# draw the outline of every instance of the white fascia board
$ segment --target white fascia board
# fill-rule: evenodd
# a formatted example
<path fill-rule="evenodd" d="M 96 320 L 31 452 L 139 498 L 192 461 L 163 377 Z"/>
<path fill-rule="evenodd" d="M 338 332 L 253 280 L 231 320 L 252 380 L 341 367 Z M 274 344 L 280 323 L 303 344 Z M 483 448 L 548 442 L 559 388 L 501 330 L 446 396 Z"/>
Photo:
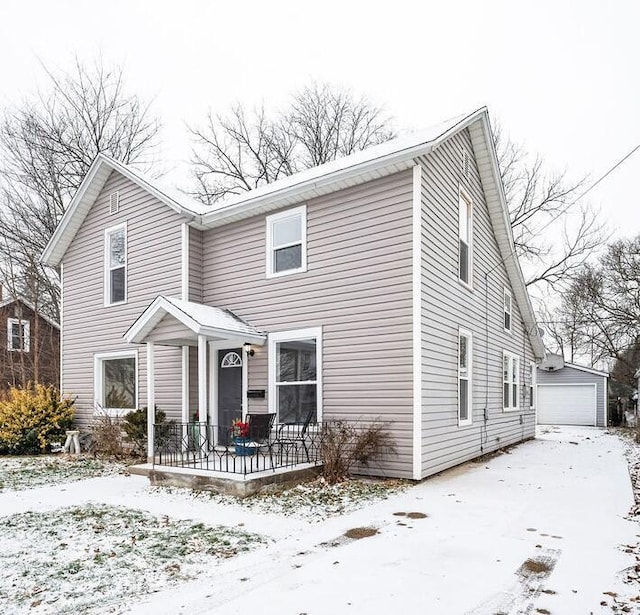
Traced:
<path fill-rule="evenodd" d="M 266 334 L 255 334 L 239 331 L 232 331 L 225 329 L 221 329 L 213 327 L 200 326 L 199 333 L 208 337 L 213 337 L 225 339 L 237 339 L 243 343 L 248 342 L 261 346 L 265 344 L 266 340 Z"/>
<path fill-rule="evenodd" d="M 605 377 L 609 377 L 609 373 L 600 371 L 593 368 L 589 368 L 581 365 L 573 364 L 565 362 L 564 367 L 572 368 L 577 370 L 596 375 Z"/>
<path fill-rule="evenodd" d="M 343 169 L 324 175 L 315 176 L 306 180 L 300 180 L 296 183 L 290 185 L 279 187 L 266 193 L 252 195 L 253 190 L 239 202 L 231 203 L 225 207 L 202 216 L 202 226 L 207 229 L 221 226 L 227 223 L 230 218 L 246 218 L 271 208 L 284 207 L 290 203 L 283 204 L 284 199 L 297 198 L 303 200 L 307 191 L 313 191 L 327 187 L 333 184 L 362 176 L 366 177 L 371 172 L 394 163 L 405 165 L 407 169 L 413 167 L 413 159 L 425 146 L 413 149 L 409 152 L 405 151 L 397 153 L 391 158 L 378 159 Z"/>
<path fill-rule="evenodd" d="M 146 336 L 162 319 L 166 314 L 170 314 L 196 334 L 200 332 L 200 325 L 188 315 L 168 301 L 162 296 L 158 296 L 144 311 L 125 333 L 123 338 L 129 343 L 143 343 Z"/>
<path fill-rule="evenodd" d="M 62 254 L 57 254 L 63 239 L 67 233 L 70 223 L 76 217 L 76 212 L 84 200 L 85 195 L 88 190 L 93 184 L 97 174 L 102 168 L 104 161 L 99 154 L 94 160 L 89 170 L 85 176 L 71 202 L 67 208 L 42 254 L 39 260 L 44 264 L 53 267 L 57 266 L 60 262 L 62 258 Z M 103 178 L 102 185 L 106 182 L 106 177 Z"/>
<path fill-rule="evenodd" d="M 187 222 L 197 222 L 198 214 L 180 203 L 123 164 L 102 154 L 98 154 L 69 205 L 41 256 L 40 261 L 45 264 L 52 267 L 58 266 L 79 227 L 93 204 L 93 200 L 87 201 L 87 192 L 92 188 L 97 188 L 96 194 L 101 191 L 111 171 L 116 171 L 131 181 L 179 214 L 187 218 Z M 73 221 L 85 212 L 75 229 L 73 227 Z M 98 186 L 94 186 L 95 181 L 101 182 Z"/>
<path fill-rule="evenodd" d="M 525 324 L 535 357 L 540 360 L 545 357 L 546 351 L 538 330 L 537 322 L 517 256 L 514 254 L 515 249 L 507 202 L 500 174 L 496 151 L 493 145 L 488 114 L 485 110 L 480 119 L 484 138 L 489 156 L 489 162 L 498 202 L 500 206 L 500 214 L 499 219 L 493 220 L 496 236 L 503 262 L 507 271 L 515 297 Z"/>

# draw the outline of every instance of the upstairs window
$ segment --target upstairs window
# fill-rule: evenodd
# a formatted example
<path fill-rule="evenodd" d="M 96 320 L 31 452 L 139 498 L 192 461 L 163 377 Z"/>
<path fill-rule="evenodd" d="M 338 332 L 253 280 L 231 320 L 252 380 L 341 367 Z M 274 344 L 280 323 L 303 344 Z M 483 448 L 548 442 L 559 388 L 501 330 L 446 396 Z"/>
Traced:
<path fill-rule="evenodd" d="M 126 227 L 124 224 L 105 230 L 105 305 L 112 305 L 126 302 L 127 260 L 127 246 Z"/>
<path fill-rule="evenodd" d="M 472 269 L 472 202 L 469 196 L 460 188 L 459 195 L 459 280 L 465 284 L 471 287 Z"/>
<path fill-rule="evenodd" d="M 520 362 L 519 357 L 511 353 L 504 351 L 503 356 L 503 404 L 504 410 L 517 410 L 519 406 L 519 394 L 520 376 L 519 371 Z"/>
<path fill-rule="evenodd" d="M 506 332 L 511 332 L 512 328 L 512 298 L 511 294 L 509 290 L 505 288 L 504 291 L 504 328 Z"/>
<path fill-rule="evenodd" d="M 9 351 L 29 353 L 30 349 L 30 322 L 27 320 L 22 320 L 14 318 L 9 318 L 7 322 L 7 347 Z"/>
<path fill-rule="evenodd" d="M 267 245 L 266 264 L 267 277 L 273 277 L 305 271 L 307 266 L 306 249 L 306 207 L 303 206 L 266 217 L 266 225 Z"/>
<path fill-rule="evenodd" d="M 471 424 L 472 420 L 471 410 L 472 364 L 472 338 L 471 333 L 461 329 L 459 332 L 458 347 L 458 419 L 459 425 L 466 425 Z"/>

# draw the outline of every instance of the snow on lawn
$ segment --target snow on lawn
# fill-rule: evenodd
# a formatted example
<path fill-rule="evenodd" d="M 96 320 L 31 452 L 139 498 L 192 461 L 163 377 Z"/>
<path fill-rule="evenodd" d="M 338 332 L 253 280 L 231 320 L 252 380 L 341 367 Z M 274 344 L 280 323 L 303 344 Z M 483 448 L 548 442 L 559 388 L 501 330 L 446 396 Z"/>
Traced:
<path fill-rule="evenodd" d="M 0 614 L 36 613 L 121 612 L 128 600 L 197 577 L 211 567 L 213 560 L 232 557 L 262 542 L 261 537 L 236 528 L 212 527 L 199 523 L 177 522 L 166 516 L 154 516 L 134 509 L 96 504 L 70 507 L 46 512 L 30 511 L 3 518 L 0 548 Z"/>
<path fill-rule="evenodd" d="M 266 495 L 243 500 L 176 489 L 150 488 L 145 478 L 121 475 L 93 478 L 69 484 L 0 493 L 0 571 L 10 571 L 11 581 L 0 580 L 0 613 L 36 612 L 130 613 L 156 615 L 232 615 L 258 609 L 262 615 L 427 613 L 452 615 L 585 614 L 638 613 L 640 582 L 634 576 L 638 560 L 638 522 L 629 516 L 634 503 L 624 451 L 640 461 L 640 448 L 602 429 L 563 427 L 542 429 L 538 438 L 488 459 L 467 463 L 407 489 L 402 482 L 391 482 L 388 489 L 372 481 L 351 481 L 335 488 L 316 483 L 296 488 L 281 495 Z M 202 536 L 215 531 L 238 556 L 221 558 L 206 551 L 210 545 Z M 102 530 L 101 510 L 108 522 Z"/>
<path fill-rule="evenodd" d="M 28 489 L 45 485 L 59 484 L 94 477 L 120 473 L 126 468 L 123 464 L 82 457 L 74 457 L 63 455 L 40 455 L 38 456 L 14 456 L 0 457 L 0 491 L 10 491 Z"/>
<path fill-rule="evenodd" d="M 385 480 L 355 479 L 332 485 L 327 484 L 321 478 L 308 483 L 304 483 L 279 493 L 260 493 L 252 497 L 240 500 L 233 497 L 205 491 L 191 491 L 187 489 L 164 487 L 152 487 L 147 491 L 151 495 L 159 498 L 186 499 L 215 503 L 225 506 L 238 506 L 258 514 L 292 517 L 310 522 L 318 523 L 329 518 L 345 514 L 379 501 L 383 500 L 403 491 L 409 487 L 409 482 L 400 480 Z"/>
<path fill-rule="evenodd" d="M 634 502 L 621 440 L 597 428 L 562 427 L 544 430 L 537 440 L 524 443 L 490 459 L 467 463 L 385 499 L 320 523 L 292 527 L 288 536 L 263 549 L 223 563 L 213 574 L 185 584 L 180 593 L 161 592 L 130 607 L 133 614 L 234 615 L 259 608 L 261 615 L 293 615 L 423 613 L 455 615 L 501 615 L 638 613 L 639 583 L 625 583 L 636 556 L 624 547 L 637 541 L 638 524 L 625 518 Z M 265 533 L 274 522 L 273 515 L 264 514 Z M 223 585 L 213 582 L 224 577 Z"/>

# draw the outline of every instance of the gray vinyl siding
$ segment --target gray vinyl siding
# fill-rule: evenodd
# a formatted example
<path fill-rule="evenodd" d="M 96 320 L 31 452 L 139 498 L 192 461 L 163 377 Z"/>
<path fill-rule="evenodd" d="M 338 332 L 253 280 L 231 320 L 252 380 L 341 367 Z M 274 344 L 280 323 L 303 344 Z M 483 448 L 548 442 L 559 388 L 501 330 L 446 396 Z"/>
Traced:
<path fill-rule="evenodd" d="M 533 354 L 518 308 L 513 304 L 512 333 L 505 332 L 503 325 L 503 290 L 509 283 L 491 225 L 469 133 L 465 129 L 419 162 L 422 167 L 422 260 L 421 270 L 422 420 L 422 477 L 428 476 L 496 449 L 535 436 L 535 412 L 528 408 L 528 367 Z M 472 291 L 458 281 L 458 197 L 460 184 L 473 200 Z M 460 327 L 472 332 L 472 425 L 458 426 L 458 332 Z M 502 362 L 504 349 L 520 356 L 520 411 L 503 412 L 502 393 Z M 461 166 L 461 147 L 470 152 L 473 162 L 469 179 L 463 178 Z"/>
<path fill-rule="evenodd" d="M 193 332 L 187 327 L 170 315 L 165 315 L 155 327 L 152 332 L 147 335 L 146 340 L 152 342 L 156 342 L 161 343 L 162 341 L 173 340 L 182 340 L 193 337 Z"/>
<path fill-rule="evenodd" d="M 584 371 L 565 365 L 563 368 L 550 372 L 541 369 L 537 371 L 537 384 L 551 384 L 555 385 L 568 384 L 596 384 L 596 425 L 602 427 L 606 426 L 605 411 L 607 381 L 606 377 Z"/>
<path fill-rule="evenodd" d="M 189 301 L 202 302 L 202 284 L 203 250 L 203 232 L 197 229 L 189 227 L 189 266 L 188 270 L 189 282 Z"/>
<path fill-rule="evenodd" d="M 263 215 L 204 232 L 203 300 L 206 304 L 227 308 L 261 330 L 272 332 L 322 326 L 323 344 L 323 417 L 361 420 L 381 419 L 387 421 L 399 454 L 373 470 L 379 474 L 410 477 L 412 465 L 412 287 L 411 253 L 412 239 L 412 178 L 410 170 L 307 201 L 307 272 L 266 279 L 265 262 L 266 221 Z M 268 390 L 267 348 L 265 344 L 249 360 L 249 388 Z M 253 412 L 267 411 L 268 400 L 250 399 L 249 410 Z"/>
<path fill-rule="evenodd" d="M 94 408 L 94 353 L 138 349 L 138 398 L 140 407 L 146 405 L 146 348 L 125 344 L 122 336 L 134 321 L 159 293 L 180 297 L 181 283 L 181 217 L 134 183 L 113 171 L 64 256 L 63 320 L 64 324 L 62 333 L 64 352 L 63 391 L 76 396 L 77 422 L 85 428 L 92 420 Z M 104 307 L 104 230 L 127 221 L 127 304 Z M 156 404 L 172 418 L 180 418 L 180 384 L 181 360 L 179 348 L 156 347 Z M 118 214 L 108 215 L 108 198 L 114 190 L 120 190 L 120 210 Z"/>

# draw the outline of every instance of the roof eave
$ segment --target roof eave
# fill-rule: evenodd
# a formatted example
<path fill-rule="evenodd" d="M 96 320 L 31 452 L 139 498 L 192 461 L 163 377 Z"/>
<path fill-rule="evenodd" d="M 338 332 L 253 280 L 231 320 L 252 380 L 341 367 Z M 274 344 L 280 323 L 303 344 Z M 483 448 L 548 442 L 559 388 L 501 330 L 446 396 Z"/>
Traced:
<path fill-rule="evenodd" d="M 333 171 L 329 171 L 323 175 L 313 176 L 296 184 L 279 189 L 274 183 L 274 190 L 252 197 L 250 192 L 238 202 L 202 215 L 201 223 L 204 228 L 212 228 L 223 225 L 232 218 L 249 217 L 270 207 L 283 207 L 282 203 L 288 199 L 298 197 L 301 202 L 309 193 L 361 177 L 367 182 L 368 175 L 385 167 L 403 166 L 408 169 L 412 167 L 417 157 L 426 155 L 436 148 L 453 134 L 463 129 L 488 112 L 484 106 L 465 117 L 432 140 L 406 147 L 398 151 L 387 153 L 376 158 Z"/>
<path fill-rule="evenodd" d="M 535 358 L 541 361 L 546 355 L 546 350 L 539 331 L 534 311 L 518 259 L 515 255 L 515 249 L 507 201 L 502 182 L 496 152 L 492 140 L 492 136 L 488 112 L 485 108 L 478 118 L 481 124 L 485 141 L 488 146 L 489 159 L 493 183 L 495 187 L 501 211 L 501 217 L 499 221 L 507 239 L 501 241 L 498 234 L 497 238 L 501 257 L 511 283 L 526 328 L 526 332 L 530 340 Z"/>
<path fill-rule="evenodd" d="M 52 236 L 40 257 L 40 262 L 51 267 L 55 267 L 59 265 L 74 236 L 75 232 L 69 238 L 71 222 L 77 214 L 78 210 L 84 202 L 87 193 L 92 186 L 98 175 L 106 166 L 110 172 L 114 170 L 145 190 L 150 194 L 179 214 L 186 218 L 188 222 L 199 222 L 200 215 L 183 206 L 170 196 L 162 192 L 122 164 L 100 153 L 97 155 L 55 230 Z M 101 190 L 109 175 L 102 180 Z"/>

